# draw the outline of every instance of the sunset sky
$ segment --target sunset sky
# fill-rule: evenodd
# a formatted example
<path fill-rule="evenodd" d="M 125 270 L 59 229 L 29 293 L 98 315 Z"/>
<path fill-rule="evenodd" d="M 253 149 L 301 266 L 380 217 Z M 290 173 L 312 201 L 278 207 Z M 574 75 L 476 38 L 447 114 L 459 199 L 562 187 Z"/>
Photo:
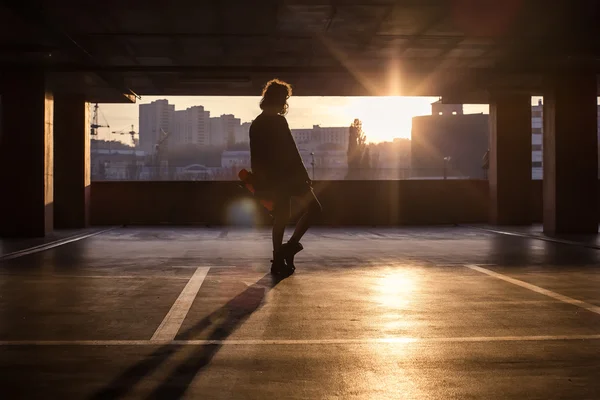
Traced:
<path fill-rule="evenodd" d="M 412 117 L 431 114 L 430 103 L 437 101 L 437 97 L 291 97 L 289 101 L 290 109 L 287 118 L 291 128 L 309 128 L 314 125 L 329 126 L 349 126 L 356 117 L 360 119 L 369 142 L 391 141 L 395 138 L 409 138 L 412 124 Z M 260 113 L 259 104 L 260 97 L 202 97 L 168 96 L 159 97 L 145 96 L 136 104 L 101 104 L 100 124 L 110 124 L 110 129 L 104 128 L 99 129 L 99 139 L 109 140 L 114 139 L 129 143 L 128 137 L 111 134 L 112 131 L 129 130 L 131 125 L 138 131 L 138 106 L 161 98 L 168 99 L 170 104 L 175 104 L 175 109 L 180 110 L 196 105 L 202 105 L 211 113 L 211 117 L 227 114 L 233 114 L 244 122 L 250 122 Z M 488 105 L 465 105 L 465 113 L 488 112 Z"/>

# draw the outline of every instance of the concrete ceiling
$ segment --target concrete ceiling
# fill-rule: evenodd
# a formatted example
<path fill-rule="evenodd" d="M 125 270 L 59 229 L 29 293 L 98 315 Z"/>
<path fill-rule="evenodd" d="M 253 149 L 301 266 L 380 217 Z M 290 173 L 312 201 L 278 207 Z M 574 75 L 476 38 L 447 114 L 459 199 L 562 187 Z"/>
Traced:
<path fill-rule="evenodd" d="M 273 77 L 290 80 L 298 95 L 444 95 L 474 101 L 490 89 L 509 88 L 534 92 L 539 91 L 543 74 L 591 71 L 600 73 L 600 2 L 593 0 L 326 0 L 234 0 L 179 2 L 147 0 L 109 0 L 93 2 L 9 0 L 0 5 L 0 66 L 5 73 L 13 69 L 44 68 L 55 91 L 83 91 L 92 100 L 124 101 L 123 93 L 149 95 L 257 95 L 265 81 Z"/>

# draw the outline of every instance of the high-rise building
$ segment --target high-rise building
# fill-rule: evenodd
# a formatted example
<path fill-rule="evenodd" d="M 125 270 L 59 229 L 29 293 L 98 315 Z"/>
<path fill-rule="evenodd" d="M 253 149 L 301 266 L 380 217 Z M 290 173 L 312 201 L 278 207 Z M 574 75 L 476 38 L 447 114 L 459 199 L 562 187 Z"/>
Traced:
<path fill-rule="evenodd" d="M 226 146 L 235 144 L 236 140 L 236 132 L 241 125 L 241 120 L 233 115 L 231 114 L 224 114 L 219 117 L 210 118 L 210 144 L 214 146 Z"/>
<path fill-rule="evenodd" d="M 251 124 L 250 122 L 246 122 L 237 127 L 236 128 L 235 139 L 235 143 L 249 143 L 249 132 Z"/>
<path fill-rule="evenodd" d="M 210 112 L 205 110 L 203 106 L 195 106 L 187 109 L 186 112 L 187 123 L 186 128 L 186 144 L 193 143 L 202 146 L 208 146 L 210 143 Z"/>
<path fill-rule="evenodd" d="M 223 125 L 220 117 L 210 117 L 210 143 L 212 146 L 223 147 L 226 145 L 226 137 Z"/>
<path fill-rule="evenodd" d="M 187 128 L 187 114 L 186 110 L 176 110 L 173 115 L 173 132 L 172 134 L 173 138 L 173 142 L 175 142 L 175 146 L 182 146 L 188 143 Z"/>
<path fill-rule="evenodd" d="M 147 104 L 139 104 L 139 126 L 140 148 L 148 154 L 152 154 L 155 146 L 161 136 L 161 129 L 166 133 L 171 132 L 173 128 L 172 121 L 173 123 L 174 105 L 169 105 L 168 100 L 157 100 Z"/>
<path fill-rule="evenodd" d="M 202 146 L 208 146 L 210 143 L 210 112 L 205 110 L 203 106 L 195 106 L 174 112 L 173 133 L 177 146 L 184 146 L 192 144 Z"/>
<path fill-rule="evenodd" d="M 538 104 L 533 106 L 531 110 L 532 122 L 532 179 L 538 180 L 543 178 L 543 104 L 541 100 L 539 100 Z"/>

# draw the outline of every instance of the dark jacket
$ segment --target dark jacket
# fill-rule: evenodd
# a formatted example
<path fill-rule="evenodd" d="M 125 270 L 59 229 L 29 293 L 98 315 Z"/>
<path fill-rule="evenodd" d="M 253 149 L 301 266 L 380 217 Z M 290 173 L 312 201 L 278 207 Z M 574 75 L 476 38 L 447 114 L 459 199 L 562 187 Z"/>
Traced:
<path fill-rule="evenodd" d="M 286 120 L 282 115 L 267 115 L 262 113 L 251 123 L 250 134 L 251 166 L 255 181 L 256 192 L 274 192 L 286 195 L 300 195 L 310 188 L 310 180 L 307 172 Z"/>

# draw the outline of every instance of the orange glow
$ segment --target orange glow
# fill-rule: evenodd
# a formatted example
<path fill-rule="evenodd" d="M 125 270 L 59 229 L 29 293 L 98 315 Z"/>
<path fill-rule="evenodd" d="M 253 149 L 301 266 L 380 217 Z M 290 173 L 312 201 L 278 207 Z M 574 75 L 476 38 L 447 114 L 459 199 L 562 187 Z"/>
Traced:
<path fill-rule="evenodd" d="M 362 122 L 363 129 L 367 137 L 368 142 L 374 142 L 391 141 L 395 138 L 410 138 L 412 126 L 412 117 L 420 115 L 426 115 L 430 114 L 430 98 L 423 98 L 391 96 L 386 96 L 384 97 L 355 97 L 349 98 L 349 104 L 343 111 L 345 118 L 350 121 L 354 118 L 359 118 Z"/>

